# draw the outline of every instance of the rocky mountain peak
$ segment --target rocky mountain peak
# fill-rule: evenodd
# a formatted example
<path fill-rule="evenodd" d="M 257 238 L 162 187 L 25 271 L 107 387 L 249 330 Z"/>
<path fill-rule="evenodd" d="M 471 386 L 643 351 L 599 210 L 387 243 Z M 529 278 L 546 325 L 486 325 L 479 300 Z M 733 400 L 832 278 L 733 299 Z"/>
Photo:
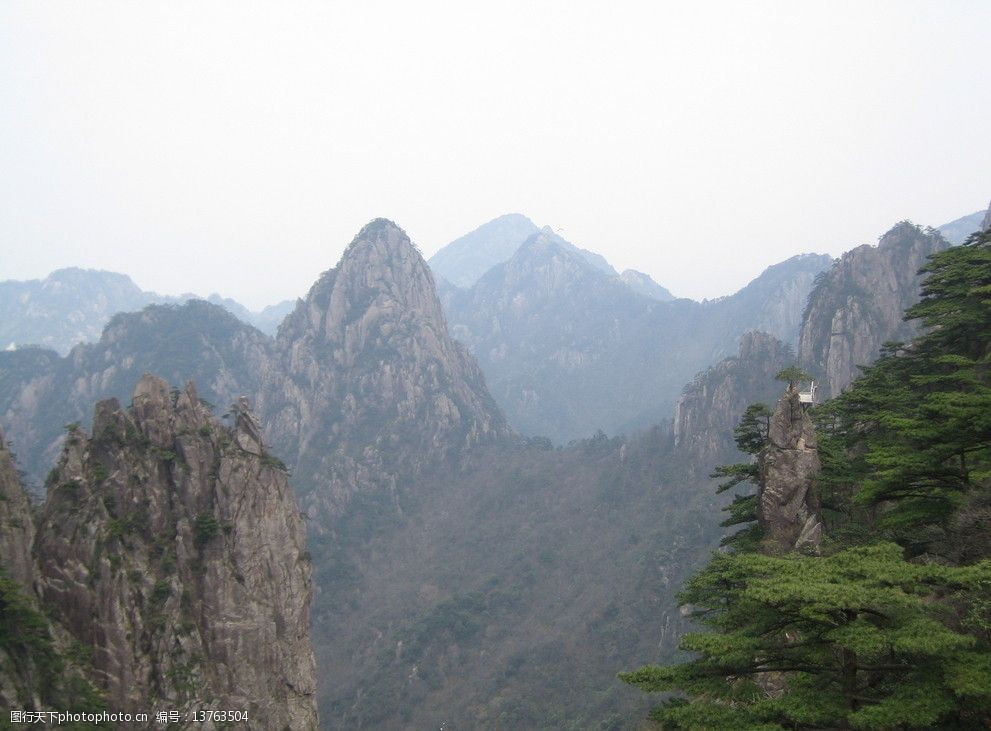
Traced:
<path fill-rule="evenodd" d="M 627 269 L 621 273 L 620 278 L 625 284 L 635 291 L 643 295 L 659 301 L 669 301 L 675 299 L 671 292 L 659 284 L 648 274 L 632 269 Z"/>
<path fill-rule="evenodd" d="M 431 273 L 416 247 L 399 227 L 383 218 L 367 224 L 345 250 L 337 267 L 323 274 L 279 330 L 277 347 L 285 380 L 271 380 L 260 396 L 268 432 L 275 445 L 290 458 L 310 500 L 307 508 L 339 510 L 358 489 L 392 488 L 394 481 L 384 463 L 409 466 L 447 457 L 475 443 L 496 439 L 510 434 L 503 417 L 489 395 L 480 369 L 464 348 L 450 337 Z"/>
<path fill-rule="evenodd" d="M 919 271 L 930 255 L 949 247 L 949 243 L 935 229 L 924 230 L 908 222 L 900 222 L 882 236 L 877 246 L 864 245 L 847 252 L 820 277 L 811 293 L 804 313 L 799 345 L 799 358 L 804 367 L 817 377 L 826 398 L 837 395 L 858 373 L 858 366 L 874 362 L 884 342 L 909 340 L 917 334 L 916 324 L 902 320 L 904 311 L 919 300 L 921 283 Z"/>
<path fill-rule="evenodd" d="M 375 219 L 364 227 L 346 249 L 337 267 L 323 274 L 313 286 L 305 302 L 298 305 L 284 334 L 280 329 L 280 342 L 299 339 L 304 331 L 330 343 L 344 346 L 346 351 L 351 351 L 356 343 L 376 334 L 385 336 L 382 326 L 400 320 L 416 320 L 439 332 L 446 332 L 446 325 L 428 266 L 403 230 L 387 219 Z"/>
<path fill-rule="evenodd" d="M 57 626 L 81 646 L 92 647 L 92 680 L 114 710 L 136 712 L 160 704 L 182 711 L 209 707 L 246 710 L 249 728 L 316 729 L 315 666 L 309 640 L 309 605 L 312 589 L 304 526 L 284 469 L 262 448 L 256 422 L 241 401 L 234 428 L 224 427 L 201 402 L 193 385 L 173 391 L 163 379 L 145 374 L 138 382 L 128 411 L 114 397 L 96 404 L 91 437 L 78 426 L 69 430 L 60 462 L 48 480 L 48 497 L 40 515 L 34 547 L 36 590 Z"/>

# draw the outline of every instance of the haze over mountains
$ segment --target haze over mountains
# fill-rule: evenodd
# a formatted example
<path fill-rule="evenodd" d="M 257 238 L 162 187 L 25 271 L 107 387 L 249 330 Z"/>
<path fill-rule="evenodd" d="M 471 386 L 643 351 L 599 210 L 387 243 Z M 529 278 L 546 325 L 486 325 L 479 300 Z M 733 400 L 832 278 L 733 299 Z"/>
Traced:
<path fill-rule="evenodd" d="M 141 290 L 126 274 L 76 268 L 67 268 L 52 272 L 43 280 L 16 281 L 10 280 L 0 282 L 0 309 L 5 315 L 0 324 L 0 347 L 8 348 L 23 345 L 38 345 L 50 348 L 64 355 L 76 344 L 98 339 L 103 328 L 114 314 L 139 310 L 150 304 L 176 304 L 200 297 L 190 294 L 174 297 Z M 254 313 L 233 300 L 214 293 L 206 299 L 271 335 L 294 304 L 290 301 L 281 302 Z"/>
<path fill-rule="evenodd" d="M 856 337 L 880 344 L 900 335 L 901 322 L 877 315 L 917 300 L 919 259 L 948 245 L 938 234 L 901 222 L 876 247 L 859 247 L 836 263 L 819 255 L 800 255 L 773 267 L 732 297 L 705 303 L 647 298 L 539 229 L 466 291 L 442 285 L 443 305 L 427 265 L 402 230 L 381 218 L 363 227 L 335 267 L 324 273 L 272 338 L 206 301 L 161 305 L 114 316 L 97 343 L 79 345 L 66 357 L 35 347 L 0 353 L 0 421 L 18 454 L 18 464 L 38 486 L 53 463 L 64 473 L 76 457 L 58 459 L 67 423 L 89 424 L 94 402 L 113 397 L 126 404 L 144 371 L 156 372 L 177 390 L 166 398 L 160 381 L 144 381 L 136 407 L 156 392 L 158 407 L 132 412 L 102 408 L 88 453 L 112 447 L 105 424 L 158 424 L 183 445 L 181 461 L 166 444 L 151 454 L 109 451 L 99 461 L 111 474 L 166 469 L 177 486 L 187 479 L 182 466 L 210 462 L 192 456 L 217 447 L 202 441 L 199 397 L 231 411 L 237 429 L 247 429 L 239 396 L 247 396 L 258 414 L 257 458 L 270 468 L 285 462 L 307 521 L 314 586 L 312 637 L 317 663 L 317 694 L 323 728 L 522 727 L 627 727 L 644 712 L 645 699 L 613 681 L 616 671 L 639 663 L 672 659 L 688 620 L 679 612 L 674 589 L 705 559 L 720 537 L 719 498 L 706 477 L 714 465 L 733 458 L 732 428 L 745 404 L 775 398 L 774 372 L 798 359 L 796 344 L 809 349 L 809 366 L 842 388 L 862 354 L 837 346 L 837 334 L 818 325 L 831 310 Z M 660 422 L 628 437 L 595 436 L 556 450 L 548 439 L 522 437 L 512 420 L 528 418 L 562 441 L 579 419 L 592 431 L 608 419 L 649 419 L 652 411 Z M 103 472 L 93 468 L 86 487 L 97 495 Z M 179 389 L 190 378 L 198 385 L 196 398 Z"/>

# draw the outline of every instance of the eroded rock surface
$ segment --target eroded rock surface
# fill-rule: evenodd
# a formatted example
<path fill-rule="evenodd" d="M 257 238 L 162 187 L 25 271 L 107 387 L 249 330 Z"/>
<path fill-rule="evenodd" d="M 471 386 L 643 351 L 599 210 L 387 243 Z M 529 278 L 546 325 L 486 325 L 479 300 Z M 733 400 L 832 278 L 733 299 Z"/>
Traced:
<path fill-rule="evenodd" d="M 814 480 L 821 467 L 818 455 L 815 430 L 811 420 L 802 407 L 797 388 L 790 387 L 778 401 L 771 420 L 768 437 L 769 443 L 759 455 L 760 484 L 758 491 L 758 521 L 764 535 L 763 544 L 766 551 L 776 553 L 791 551 L 818 552 L 822 536 L 822 523 L 819 498 Z"/>
<path fill-rule="evenodd" d="M 12 453 L 1 429 L 0 431 L 0 564 L 9 578 L 18 582 L 25 590 L 29 590 L 32 582 L 33 572 L 31 557 L 31 548 L 34 536 L 34 528 L 29 500 L 20 482 Z"/>
<path fill-rule="evenodd" d="M 891 341 L 907 342 L 918 334 L 918 324 L 903 320 L 904 311 L 919 301 L 922 281 L 919 271 L 930 255 L 949 247 L 949 243 L 934 229 L 923 230 L 907 221 L 896 225 L 881 238 L 877 246 L 864 245 L 847 252 L 820 280 L 808 298 L 799 343 L 799 356 L 804 368 L 815 376 L 823 399 L 838 395 L 859 373 L 858 365 L 868 365 L 878 358 L 882 344 Z"/>
<path fill-rule="evenodd" d="M 358 490 L 398 490 L 399 475 L 413 476 L 428 465 L 457 457 L 468 447 L 509 437 L 509 427 L 486 389 L 481 369 L 463 346 L 450 337 L 428 266 L 404 232 L 390 221 L 378 219 L 365 226 L 345 252 L 337 267 L 323 274 L 280 329 L 276 343 L 280 377 L 268 380 L 258 401 L 272 442 L 292 461 L 309 515 L 340 512 Z"/>
<path fill-rule="evenodd" d="M 281 463 L 265 451 L 254 419 L 240 403 L 233 428 L 225 428 L 201 402 L 192 383 L 182 391 L 171 391 L 165 381 L 146 374 L 136 386 L 130 413 L 113 398 L 96 405 L 92 437 L 77 427 L 68 434 L 62 456 L 48 483 L 48 498 L 40 515 L 35 546 L 37 587 L 42 604 L 77 643 L 92 650 L 92 678 L 111 708 L 121 711 L 223 709 L 248 711 L 247 729 L 316 729 L 315 666 L 309 639 L 309 606 L 312 590 L 304 526 Z"/>

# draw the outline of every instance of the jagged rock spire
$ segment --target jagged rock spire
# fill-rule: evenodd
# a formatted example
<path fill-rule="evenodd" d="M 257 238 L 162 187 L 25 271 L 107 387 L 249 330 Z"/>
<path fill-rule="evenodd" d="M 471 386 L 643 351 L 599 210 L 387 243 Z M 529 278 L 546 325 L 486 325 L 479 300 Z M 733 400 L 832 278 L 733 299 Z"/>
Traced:
<path fill-rule="evenodd" d="M 767 445 L 759 456 L 760 482 L 758 492 L 758 521 L 764 535 L 763 542 L 764 550 L 770 553 L 796 551 L 817 553 L 822 540 L 822 521 L 820 511 L 820 502 L 815 479 L 821 468 L 817 450 L 816 433 L 811 420 L 800 403 L 798 389 L 791 385 L 778 401 L 770 423 Z"/>
<path fill-rule="evenodd" d="M 56 623 L 74 640 L 93 649 L 92 678 L 114 711 L 135 712 L 165 707 L 183 712 L 206 707 L 248 711 L 247 727 L 309 731 L 317 727 L 314 660 L 309 640 L 309 605 L 312 594 L 311 569 L 306 553 L 305 528 L 285 473 L 263 449 L 256 420 L 241 401 L 234 428 L 225 428 L 200 401 L 193 383 L 176 392 L 162 379 L 146 373 L 137 383 L 129 412 L 114 398 L 96 404 L 92 437 L 76 427 L 67 437 L 61 461 L 52 474 L 35 541 L 37 591 Z"/>
<path fill-rule="evenodd" d="M 506 421 L 490 396 L 477 363 L 467 350 L 450 336 L 428 266 L 407 235 L 391 221 L 378 218 L 364 227 L 345 251 L 337 267 L 323 274 L 280 329 L 277 343 L 284 379 L 273 380 L 259 397 L 268 436 L 292 464 L 311 518 L 321 511 L 339 512 L 358 490 L 396 489 L 398 474 L 412 475 L 431 462 L 458 457 L 468 446 L 502 439 L 510 435 Z"/>

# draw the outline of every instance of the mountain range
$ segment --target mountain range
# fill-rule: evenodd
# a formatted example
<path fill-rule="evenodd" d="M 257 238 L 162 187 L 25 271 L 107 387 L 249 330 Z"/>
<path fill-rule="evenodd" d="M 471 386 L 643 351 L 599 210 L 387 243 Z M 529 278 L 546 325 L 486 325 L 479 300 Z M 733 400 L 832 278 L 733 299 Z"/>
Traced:
<path fill-rule="evenodd" d="M 618 669 L 676 658 L 678 639 L 691 625 L 674 592 L 720 541 L 719 506 L 707 475 L 714 466 L 737 455 L 729 434 L 744 405 L 776 397 L 773 373 L 809 352 L 809 368 L 821 354 L 838 388 L 860 355 L 833 345 L 833 332 L 819 326 L 832 306 L 851 330 L 879 344 L 897 336 L 899 324 L 875 315 L 918 299 L 918 258 L 947 245 L 939 235 L 902 222 L 880 244 L 840 259 L 804 254 L 772 267 L 736 295 L 707 303 L 646 297 L 561 242 L 555 233 L 537 229 L 467 290 L 439 282 L 401 228 L 380 218 L 363 228 L 271 337 L 206 301 L 157 306 L 113 316 L 97 342 L 78 345 L 66 356 L 38 347 L 0 353 L 0 420 L 22 468 L 51 505 L 26 521 L 20 497 L 1 506 L 21 505 L 17 521 L 3 521 L 2 545 L 37 544 L 36 555 L 54 556 L 42 575 L 56 577 L 68 554 L 95 555 L 95 542 L 65 543 L 57 527 L 94 525 L 122 557 L 99 565 L 100 590 L 138 618 L 141 636 L 173 638 L 183 624 L 185 586 L 195 607 L 203 606 L 200 564 L 183 564 L 175 579 L 151 552 L 154 532 L 127 528 L 129 516 L 166 516 L 177 545 L 209 547 L 221 616 L 238 604 L 237 541 L 251 532 L 237 524 L 224 539 L 226 477 L 235 469 L 266 476 L 263 493 L 284 494 L 284 465 L 306 519 L 313 588 L 310 631 L 316 662 L 316 695 L 322 728 L 626 728 L 645 714 L 645 699 L 614 681 Z M 154 646 L 105 644 L 73 621 L 75 598 L 56 596 L 43 581 L 36 597 L 49 603 L 60 624 L 128 661 L 172 668 Z M 232 660 L 206 652 L 201 672 L 228 679 Z M 639 420 L 655 423 L 614 438 L 593 430 Z M 143 500 L 174 500 L 192 494 L 193 507 L 141 508 Z M 270 570 L 297 565 L 290 550 Z M 209 414 L 212 402 L 231 424 L 225 427 Z M 225 470 L 211 467 L 226 451 L 232 461 Z M 257 607 L 241 618 L 263 627 Z M 246 520 L 274 527 L 271 520 L 249 513 Z M 199 623 L 197 637 L 220 630 Z M 305 596 L 305 572 L 294 595 Z"/>
<path fill-rule="evenodd" d="M 6 315 L 0 323 L 0 347 L 8 349 L 24 345 L 37 345 L 50 348 L 64 355 L 77 343 L 95 341 L 115 313 L 137 311 L 150 304 L 179 303 L 200 297 L 190 294 L 172 297 L 142 290 L 126 275 L 107 271 L 66 268 L 52 272 L 44 280 L 9 280 L 0 282 L 0 309 Z M 271 335 L 293 305 L 293 301 L 285 301 L 265 308 L 259 312 L 252 312 L 237 302 L 214 293 L 207 300 L 224 308 L 240 319 Z"/>

